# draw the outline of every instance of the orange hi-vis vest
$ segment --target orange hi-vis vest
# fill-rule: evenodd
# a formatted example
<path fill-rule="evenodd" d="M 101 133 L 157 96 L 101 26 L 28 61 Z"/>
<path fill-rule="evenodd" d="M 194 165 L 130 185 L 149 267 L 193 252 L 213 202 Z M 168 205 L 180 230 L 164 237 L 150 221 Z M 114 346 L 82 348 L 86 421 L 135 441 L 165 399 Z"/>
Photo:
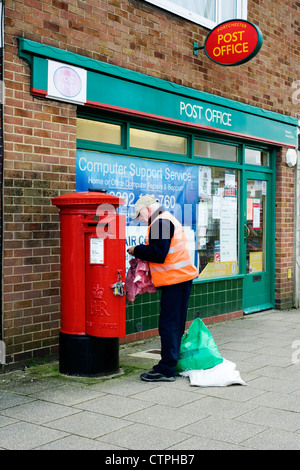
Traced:
<path fill-rule="evenodd" d="M 198 276 L 198 272 L 191 260 L 188 248 L 188 241 L 182 226 L 176 218 L 172 216 L 169 212 L 166 211 L 155 218 L 155 219 L 148 228 L 146 244 L 149 244 L 149 235 L 152 224 L 159 219 L 166 219 L 171 221 L 174 226 L 174 234 L 171 240 L 170 248 L 165 260 L 164 263 L 157 263 L 149 262 L 149 265 L 153 283 L 155 287 L 175 284 L 194 279 Z"/>

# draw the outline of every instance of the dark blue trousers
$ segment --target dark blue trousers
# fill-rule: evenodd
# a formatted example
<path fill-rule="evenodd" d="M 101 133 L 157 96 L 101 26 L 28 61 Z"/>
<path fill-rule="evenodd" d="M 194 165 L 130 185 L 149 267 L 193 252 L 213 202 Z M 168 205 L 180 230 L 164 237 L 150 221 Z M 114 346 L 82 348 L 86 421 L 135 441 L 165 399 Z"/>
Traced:
<path fill-rule="evenodd" d="M 179 357 L 181 340 L 184 333 L 189 300 L 192 285 L 192 281 L 187 281 L 182 283 L 161 287 L 161 310 L 159 320 L 159 332 L 161 339 L 161 360 L 153 369 L 157 372 L 161 373 L 169 377 L 175 375 L 175 367 Z"/>

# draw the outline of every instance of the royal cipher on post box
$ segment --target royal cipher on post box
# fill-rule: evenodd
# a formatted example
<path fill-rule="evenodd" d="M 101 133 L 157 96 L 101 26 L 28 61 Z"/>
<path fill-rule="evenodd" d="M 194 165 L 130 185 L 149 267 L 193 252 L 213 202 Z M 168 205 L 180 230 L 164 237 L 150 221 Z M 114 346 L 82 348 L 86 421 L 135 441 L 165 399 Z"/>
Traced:
<path fill-rule="evenodd" d="M 125 276 L 125 216 L 118 214 L 117 210 L 120 205 L 124 204 L 124 200 L 103 191 L 89 191 L 67 194 L 53 198 L 52 203 L 58 207 L 60 212 L 61 252 L 61 322 L 59 352 L 60 372 L 69 375 L 102 375 L 117 372 L 119 368 L 119 338 L 125 336 L 126 299 L 124 286 Z"/>

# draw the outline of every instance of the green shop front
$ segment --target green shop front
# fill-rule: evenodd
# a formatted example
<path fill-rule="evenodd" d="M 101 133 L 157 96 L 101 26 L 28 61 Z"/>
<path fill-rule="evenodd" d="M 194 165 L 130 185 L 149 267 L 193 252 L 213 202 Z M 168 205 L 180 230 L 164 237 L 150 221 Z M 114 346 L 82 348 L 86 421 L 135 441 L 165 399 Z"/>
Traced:
<path fill-rule="evenodd" d="M 126 217 L 126 245 L 131 246 L 145 242 L 146 227 L 132 220 L 134 205 L 139 196 L 147 193 L 154 194 L 165 207 L 177 217 L 184 226 L 189 242 L 190 254 L 200 274 L 194 282 L 188 313 L 188 322 L 199 316 L 207 322 L 251 313 L 275 307 L 275 239 L 276 151 L 277 147 L 297 148 L 297 120 L 293 118 L 148 76 L 24 39 L 19 39 L 19 55 L 31 64 L 31 94 L 42 98 L 69 102 L 77 106 L 77 139 L 76 190 L 103 189 L 125 199 L 125 204 L 120 210 Z M 126 333 L 130 337 L 139 332 L 149 334 L 158 327 L 159 293 L 138 295 L 134 302 L 127 305 Z"/>

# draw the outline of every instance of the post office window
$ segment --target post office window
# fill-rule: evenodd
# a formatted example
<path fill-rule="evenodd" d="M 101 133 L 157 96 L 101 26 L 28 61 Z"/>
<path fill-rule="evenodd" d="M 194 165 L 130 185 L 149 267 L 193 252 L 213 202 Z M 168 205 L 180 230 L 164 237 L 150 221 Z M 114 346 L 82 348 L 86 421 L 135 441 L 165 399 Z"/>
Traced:
<path fill-rule="evenodd" d="M 117 145 L 121 145 L 121 125 L 92 120 L 79 118 L 77 120 L 77 139 L 79 139 L 98 142 Z"/>
<path fill-rule="evenodd" d="M 257 150 L 246 148 L 245 151 L 245 163 L 247 164 L 263 166 L 269 166 L 269 153 L 264 151 Z"/>
<path fill-rule="evenodd" d="M 138 148 L 148 150 L 164 152 L 183 155 L 187 155 L 187 138 L 185 137 L 172 135 L 161 133 L 154 132 L 136 128 L 130 128 L 130 147 Z"/>
<path fill-rule="evenodd" d="M 194 144 L 194 155 L 198 157 L 206 158 L 219 159 L 223 160 L 236 162 L 238 159 L 238 148 L 234 146 L 221 144 L 195 139 Z"/>
<path fill-rule="evenodd" d="M 191 21 L 209 28 L 213 28 L 217 24 L 230 19 L 240 18 L 247 19 L 247 0 L 226 0 L 226 2 L 221 0 L 203 0 L 199 1 L 195 0 L 145 0 L 147 2 L 174 13 Z"/>
<path fill-rule="evenodd" d="M 197 227 L 197 241 L 199 276 L 200 279 L 209 279 L 218 277 L 231 276 L 239 273 L 238 261 L 238 170 L 206 166 L 199 166 L 199 197 Z"/>

